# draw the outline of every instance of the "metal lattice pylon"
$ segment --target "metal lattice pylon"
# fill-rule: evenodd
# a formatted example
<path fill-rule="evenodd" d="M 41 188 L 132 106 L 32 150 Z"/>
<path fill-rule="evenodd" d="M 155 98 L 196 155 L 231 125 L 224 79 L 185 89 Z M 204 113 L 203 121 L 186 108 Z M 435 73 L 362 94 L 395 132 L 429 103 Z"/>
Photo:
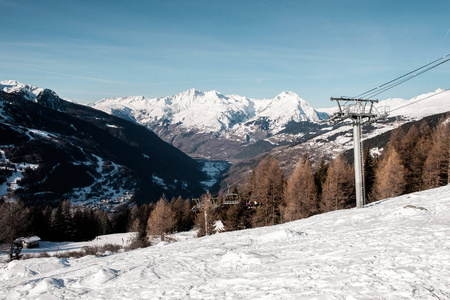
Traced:
<path fill-rule="evenodd" d="M 381 112 L 373 105 L 379 101 L 377 100 L 349 98 L 339 97 L 341 98 L 331 98 L 332 101 L 337 101 L 338 107 L 338 111 L 329 117 L 329 124 L 335 125 L 347 119 L 351 119 L 353 123 L 354 155 L 355 182 L 356 196 L 356 208 L 362 208 L 365 204 L 365 195 L 364 172 L 362 132 L 361 128 L 363 124 L 371 123 L 388 115 L 388 107 L 383 107 Z"/>

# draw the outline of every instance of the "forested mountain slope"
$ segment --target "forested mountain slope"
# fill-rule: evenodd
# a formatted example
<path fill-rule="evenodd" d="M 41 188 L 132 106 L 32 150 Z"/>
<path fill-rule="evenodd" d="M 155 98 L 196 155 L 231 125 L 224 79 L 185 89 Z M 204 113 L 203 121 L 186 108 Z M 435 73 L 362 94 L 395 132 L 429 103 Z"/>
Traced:
<path fill-rule="evenodd" d="M 104 208 L 110 208 L 132 201 L 140 203 L 154 202 L 164 193 L 168 196 L 182 195 L 186 197 L 203 190 L 199 182 L 206 177 L 201 171 L 201 165 L 174 147 L 163 141 L 145 127 L 85 106 L 62 100 L 52 91 L 45 89 L 31 89 L 26 87 L 7 93 L 0 91 L 0 191 L 2 195 L 13 194 L 27 202 L 41 202 L 47 204 L 69 199 L 76 203 L 99 205 L 102 199 Z"/>

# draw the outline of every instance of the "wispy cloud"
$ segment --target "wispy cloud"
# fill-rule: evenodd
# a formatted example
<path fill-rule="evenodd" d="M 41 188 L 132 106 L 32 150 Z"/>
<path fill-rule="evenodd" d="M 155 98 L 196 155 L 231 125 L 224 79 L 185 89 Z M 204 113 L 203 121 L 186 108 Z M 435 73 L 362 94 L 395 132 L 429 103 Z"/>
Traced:
<path fill-rule="evenodd" d="M 55 75 L 73 78 L 85 80 L 89 81 L 105 83 L 110 84 L 116 84 L 121 83 L 123 82 L 109 80 L 102 78 L 93 77 L 77 75 L 73 74 L 56 72 L 33 69 L 28 70 L 30 71 L 37 72 L 47 74 Z"/>
<path fill-rule="evenodd" d="M 30 68 L 16 67 L 10 67 L 7 69 L 14 69 L 16 70 L 30 72 L 34 72 L 44 74 L 55 75 L 59 77 L 63 77 L 79 79 L 93 82 L 97 82 L 109 84 L 123 84 L 123 82 L 119 81 L 107 80 L 109 79 L 95 77 L 85 76 L 74 74 L 57 72 L 42 70 Z"/>
<path fill-rule="evenodd" d="M 445 41 L 450 32 L 450 28 L 449 28 L 446 33 L 443 39 L 442 40 L 441 44 L 443 44 Z"/>

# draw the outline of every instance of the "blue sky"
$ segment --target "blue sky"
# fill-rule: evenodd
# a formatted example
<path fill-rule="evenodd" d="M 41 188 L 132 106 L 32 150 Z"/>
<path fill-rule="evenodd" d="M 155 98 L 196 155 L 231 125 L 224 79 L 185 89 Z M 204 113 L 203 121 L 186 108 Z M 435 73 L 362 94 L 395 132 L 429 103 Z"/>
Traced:
<path fill-rule="evenodd" d="M 105 97 L 140 95 L 151 97 L 169 96 L 191 88 L 207 91 L 216 90 L 225 94 L 237 94 L 253 98 L 272 98 L 285 89 L 295 92 L 317 108 L 334 106 L 329 97 L 354 96 L 436 59 L 450 53 L 450 1 L 390 1 L 342 0 L 286 1 L 282 0 L 234 1 L 200 1 L 194 0 L 128 1 L 0 0 L 2 37 L 0 41 L 0 80 L 12 79 L 54 90 L 62 97 L 81 102 L 93 102 Z M 378 96 L 380 100 L 391 97 L 410 98 L 439 88 L 450 89 L 450 62 Z"/>

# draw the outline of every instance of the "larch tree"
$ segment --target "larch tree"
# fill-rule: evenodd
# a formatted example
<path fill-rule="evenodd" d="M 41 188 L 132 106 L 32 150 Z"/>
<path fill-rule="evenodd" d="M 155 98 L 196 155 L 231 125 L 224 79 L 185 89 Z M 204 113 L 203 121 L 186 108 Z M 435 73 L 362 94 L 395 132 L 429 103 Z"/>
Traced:
<path fill-rule="evenodd" d="M 244 229 L 248 227 L 247 220 L 247 206 L 244 200 L 242 198 L 241 201 L 237 204 L 230 205 L 226 208 L 225 213 L 223 220 L 224 225 L 226 231 L 232 231 L 237 230 Z"/>
<path fill-rule="evenodd" d="M 423 123 L 419 126 L 418 134 L 419 134 L 417 142 L 415 144 L 413 149 L 410 149 L 410 156 L 407 163 L 405 167 L 409 169 L 408 177 L 408 184 L 406 188 L 406 192 L 409 193 L 422 190 L 424 189 L 423 179 L 424 165 L 431 147 L 431 131 L 425 122 L 421 122 Z"/>
<path fill-rule="evenodd" d="M 191 208 L 192 208 L 191 202 L 190 199 L 186 199 L 184 200 L 183 213 L 183 218 L 184 222 L 182 228 L 179 230 L 187 231 L 193 228 L 195 219 L 195 215 Z"/>
<path fill-rule="evenodd" d="M 406 170 L 402 163 L 398 154 L 394 147 L 389 147 L 383 155 L 383 157 L 378 166 L 376 172 L 373 195 L 374 199 L 378 200 L 398 196 L 404 193 L 406 185 L 405 178 Z"/>
<path fill-rule="evenodd" d="M 420 138 L 419 131 L 413 124 L 404 137 L 402 143 L 404 149 L 403 154 L 401 158 L 402 164 L 404 165 L 406 173 L 405 176 L 406 184 L 405 189 L 405 193 L 409 193 L 417 191 L 419 189 L 421 177 L 421 172 L 420 165 L 416 156 L 419 154 L 416 150 Z"/>
<path fill-rule="evenodd" d="M 446 121 L 440 121 L 437 127 L 433 130 L 431 138 L 431 146 L 424 164 L 424 169 L 422 178 L 424 187 L 426 189 L 433 188 L 445 185 L 449 183 L 450 163 L 450 118 L 447 118 Z"/>
<path fill-rule="evenodd" d="M 404 156 L 404 152 L 408 150 L 404 147 L 403 142 L 405 135 L 405 133 L 402 127 L 398 127 L 391 131 L 390 139 L 388 145 L 388 147 L 393 148 L 395 149 L 400 158 L 400 159 Z"/>
<path fill-rule="evenodd" d="M 179 231 L 182 227 L 183 223 L 183 212 L 184 202 L 181 196 L 180 196 L 176 198 L 172 198 L 172 199 L 169 204 L 170 207 L 174 213 L 175 220 L 176 222 L 175 227 L 175 231 Z"/>
<path fill-rule="evenodd" d="M 161 241 L 165 241 L 166 235 L 174 232 L 174 228 L 176 224 L 175 214 L 170 207 L 166 198 L 162 196 L 159 201 L 156 203 L 155 207 L 152 212 L 151 212 L 147 222 L 147 234 L 151 236 L 160 236 Z"/>
<path fill-rule="evenodd" d="M 252 223 L 253 227 L 273 225 L 280 223 L 281 219 L 280 211 L 283 200 L 284 176 L 278 162 L 275 158 L 265 157 L 258 165 L 252 174 L 250 186 L 252 194 L 259 194 L 262 205 L 257 208 L 252 218 Z"/>
<path fill-rule="evenodd" d="M 191 202 L 187 199 L 185 200 L 180 196 L 176 198 L 172 198 L 170 204 L 169 204 L 171 208 L 175 215 L 176 224 L 175 229 L 177 231 L 186 231 L 191 229 L 193 225 L 194 216 L 191 207 Z"/>
<path fill-rule="evenodd" d="M 328 169 L 326 180 L 322 192 L 322 198 L 320 202 L 320 209 L 322 212 L 326 212 L 350 207 L 356 203 L 355 194 L 354 175 L 353 168 L 345 162 L 341 156 L 337 156 L 331 163 Z"/>
<path fill-rule="evenodd" d="M 299 160 L 294 171 L 293 172 L 287 182 L 285 190 L 285 205 L 282 210 L 283 222 L 291 221 L 311 216 L 317 212 L 317 195 L 316 186 L 314 180 L 314 174 L 308 157 L 304 157 Z"/>

